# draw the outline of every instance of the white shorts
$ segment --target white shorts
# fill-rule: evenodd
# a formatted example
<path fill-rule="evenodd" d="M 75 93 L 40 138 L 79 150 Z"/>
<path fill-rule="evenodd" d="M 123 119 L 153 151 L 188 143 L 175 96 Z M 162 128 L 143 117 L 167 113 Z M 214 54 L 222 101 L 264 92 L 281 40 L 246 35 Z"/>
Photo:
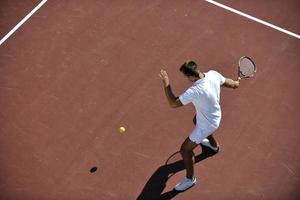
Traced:
<path fill-rule="evenodd" d="M 204 139 L 213 133 L 217 128 L 211 127 L 203 127 L 199 125 L 196 125 L 192 132 L 190 133 L 189 138 L 189 139 L 197 144 L 200 144 L 203 140 Z"/>

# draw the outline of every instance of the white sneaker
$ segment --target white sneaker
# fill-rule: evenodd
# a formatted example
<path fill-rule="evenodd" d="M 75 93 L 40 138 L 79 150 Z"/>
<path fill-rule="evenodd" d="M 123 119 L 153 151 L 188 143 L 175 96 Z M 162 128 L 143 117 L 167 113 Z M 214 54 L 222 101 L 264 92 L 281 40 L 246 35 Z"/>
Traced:
<path fill-rule="evenodd" d="M 214 151 L 217 152 L 219 151 L 219 147 L 214 147 L 212 146 L 207 138 L 203 139 L 203 141 L 201 143 L 202 145 L 210 148 Z"/>
<path fill-rule="evenodd" d="M 192 179 L 186 178 L 184 179 L 179 183 L 175 186 L 175 190 L 178 191 L 182 191 L 186 190 L 191 187 L 195 185 L 197 182 L 196 178 L 195 177 Z"/>

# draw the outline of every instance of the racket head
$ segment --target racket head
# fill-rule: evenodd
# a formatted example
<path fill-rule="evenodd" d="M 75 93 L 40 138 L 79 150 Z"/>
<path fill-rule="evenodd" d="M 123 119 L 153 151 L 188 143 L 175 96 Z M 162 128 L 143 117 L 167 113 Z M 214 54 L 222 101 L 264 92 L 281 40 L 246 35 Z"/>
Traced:
<path fill-rule="evenodd" d="M 239 60 L 238 69 L 238 77 L 241 79 L 246 78 L 250 78 L 254 76 L 257 70 L 256 64 L 255 63 L 250 57 L 246 56 L 242 56 Z"/>

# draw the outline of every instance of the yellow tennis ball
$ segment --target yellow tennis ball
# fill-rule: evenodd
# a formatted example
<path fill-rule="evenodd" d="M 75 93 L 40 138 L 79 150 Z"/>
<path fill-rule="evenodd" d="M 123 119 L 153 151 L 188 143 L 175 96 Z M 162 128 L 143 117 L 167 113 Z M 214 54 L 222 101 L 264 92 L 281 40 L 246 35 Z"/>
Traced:
<path fill-rule="evenodd" d="M 119 127 L 119 129 L 118 129 L 120 133 L 125 133 L 126 130 L 125 127 Z"/>

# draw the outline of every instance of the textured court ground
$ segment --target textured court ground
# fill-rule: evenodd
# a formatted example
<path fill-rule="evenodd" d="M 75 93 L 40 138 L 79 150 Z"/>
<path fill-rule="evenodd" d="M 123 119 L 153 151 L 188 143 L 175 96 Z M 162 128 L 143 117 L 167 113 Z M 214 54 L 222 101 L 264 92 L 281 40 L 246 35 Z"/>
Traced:
<path fill-rule="evenodd" d="M 238 199 L 242 200 L 265 199 L 299 199 L 300 181 L 300 135 L 299 76 L 300 57 L 300 40 L 215 6 L 204 1 L 168 1 L 154 0 L 150 1 L 128 0 L 105 1 L 88 0 L 84 1 L 50 0 L 40 9 L 0 47 L 0 200 L 101 200 L 168 199 L 189 200 L 200 199 L 213 200 Z M 237 61 L 242 54 L 255 58 L 259 70 L 255 79 L 242 81 L 238 90 L 222 89 L 221 100 L 223 119 L 216 135 L 221 145 L 221 152 L 215 155 L 201 154 L 201 148 L 196 149 L 197 161 L 195 168 L 198 184 L 184 193 L 172 192 L 173 187 L 185 175 L 179 154 L 174 154 L 193 127 L 192 120 L 194 113 L 193 106 L 171 109 L 168 105 L 158 73 L 162 67 L 168 71 L 174 93 L 178 95 L 190 85 L 178 71 L 179 66 L 187 59 L 193 59 L 201 65 L 203 72 L 213 68 L 228 77 L 235 77 Z M 224 1 L 220 2 L 296 33 L 300 34 L 300 4 L 297 0 L 280 1 Z M 40 2 L 29 0 L 20 2 L 16 0 L 1 0 L 0 5 L 0 34 L 1 38 Z M 119 126 L 124 126 L 128 129 L 123 136 L 116 131 Z M 99 169 L 94 173 L 88 172 L 94 165 Z"/>

